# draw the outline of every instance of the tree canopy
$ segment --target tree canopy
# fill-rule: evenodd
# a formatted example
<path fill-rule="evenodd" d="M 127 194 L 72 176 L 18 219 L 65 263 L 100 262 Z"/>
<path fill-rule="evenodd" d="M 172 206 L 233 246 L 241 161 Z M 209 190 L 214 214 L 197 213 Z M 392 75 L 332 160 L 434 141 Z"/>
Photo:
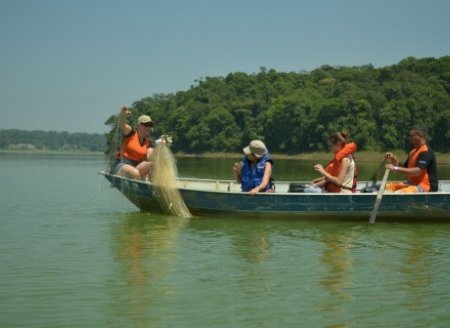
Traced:
<path fill-rule="evenodd" d="M 206 77 L 199 80 L 187 90 L 169 94 L 156 94 L 137 101 L 132 105 L 133 113 L 130 123 L 136 122 L 138 115 L 149 114 L 156 123 L 154 135 L 169 134 L 174 137 L 174 150 L 189 153 L 240 151 L 251 140 L 257 138 L 265 142 L 271 152 L 288 154 L 327 150 L 327 136 L 338 131 L 348 132 L 361 150 L 384 150 L 405 148 L 407 132 L 414 124 L 421 124 L 427 129 L 431 145 L 435 150 L 443 152 L 450 150 L 450 56 L 438 58 L 407 58 L 394 65 L 375 69 L 372 65 L 349 67 L 334 67 L 325 65 L 310 72 L 280 72 L 262 67 L 258 73 L 250 74 L 239 72 L 231 73 L 224 77 Z M 107 138 L 110 147 L 117 127 L 117 115 L 113 115 L 104 123 L 112 126 Z"/>

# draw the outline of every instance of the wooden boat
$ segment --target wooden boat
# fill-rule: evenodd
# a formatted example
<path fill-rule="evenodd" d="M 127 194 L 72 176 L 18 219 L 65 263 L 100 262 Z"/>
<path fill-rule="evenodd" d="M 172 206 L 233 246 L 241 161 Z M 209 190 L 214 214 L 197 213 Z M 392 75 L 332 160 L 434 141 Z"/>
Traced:
<path fill-rule="evenodd" d="M 276 193 L 261 193 L 254 195 L 240 191 L 240 184 L 230 180 L 179 178 L 177 181 L 179 190 L 187 206 L 193 215 L 212 214 L 242 214 L 247 216 L 254 215 L 260 216 L 262 215 L 295 217 L 300 216 L 315 216 L 339 218 L 360 217 L 368 218 L 373 208 L 376 197 L 376 192 L 347 194 L 333 193 L 310 193 L 288 192 L 290 182 L 276 182 Z M 450 219 L 450 180 L 440 181 L 439 192 L 427 193 L 400 194 L 384 193 L 377 217 L 425 218 L 423 219 L 444 218 Z M 135 205 L 144 212 L 164 212 L 158 202 L 154 187 L 149 181 L 133 180 L 102 171 L 98 173 L 105 176 L 107 180 Z M 359 182 L 358 190 L 365 186 L 365 182 Z"/>

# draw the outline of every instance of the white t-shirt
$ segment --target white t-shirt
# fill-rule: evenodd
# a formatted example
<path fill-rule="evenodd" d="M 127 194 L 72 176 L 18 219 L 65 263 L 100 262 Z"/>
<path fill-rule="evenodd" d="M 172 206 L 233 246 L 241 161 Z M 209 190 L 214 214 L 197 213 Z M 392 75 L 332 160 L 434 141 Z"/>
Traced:
<path fill-rule="evenodd" d="M 353 182 L 355 170 L 355 163 L 351 155 L 349 155 L 345 158 L 349 160 L 349 164 L 343 181 L 342 186 L 347 187 L 347 188 L 341 188 L 341 193 L 352 193 L 351 188 L 353 187 Z M 347 189 L 348 187 L 349 188 L 351 189 Z"/>

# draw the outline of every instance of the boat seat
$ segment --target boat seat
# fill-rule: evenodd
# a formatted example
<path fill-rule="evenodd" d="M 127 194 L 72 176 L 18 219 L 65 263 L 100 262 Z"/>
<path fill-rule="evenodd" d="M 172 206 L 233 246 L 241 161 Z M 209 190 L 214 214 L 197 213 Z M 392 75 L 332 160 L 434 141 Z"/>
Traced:
<path fill-rule="evenodd" d="M 309 186 L 308 185 L 303 183 L 290 183 L 289 186 L 288 192 L 295 192 L 299 193 L 300 192 L 304 192 L 305 188 Z"/>

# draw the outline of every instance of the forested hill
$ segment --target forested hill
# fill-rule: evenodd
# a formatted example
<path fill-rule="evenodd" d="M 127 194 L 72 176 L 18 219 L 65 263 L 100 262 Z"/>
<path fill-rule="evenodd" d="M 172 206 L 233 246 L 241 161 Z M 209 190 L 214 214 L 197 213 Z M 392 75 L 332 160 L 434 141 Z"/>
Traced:
<path fill-rule="evenodd" d="M 310 72 L 278 72 L 261 68 L 259 73 L 249 74 L 238 72 L 229 74 L 225 77 L 204 77 L 188 90 L 166 95 L 156 95 L 137 101 L 133 104 L 134 116 L 130 121 L 135 122 L 138 115 L 145 113 L 151 115 L 156 124 L 154 135 L 166 133 L 174 136 L 174 149 L 190 153 L 213 151 L 239 151 L 251 140 L 257 138 L 263 139 L 272 153 L 294 153 L 327 150 L 327 137 L 331 132 L 347 131 L 358 144 L 360 149 L 373 150 L 405 149 L 407 132 L 412 125 L 420 123 L 426 127 L 431 138 L 430 143 L 434 149 L 441 152 L 450 150 L 450 56 L 438 58 L 417 59 L 410 57 L 392 66 L 376 68 L 370 65 L 355 67 L 339 67 L 323 66 Z M 114 132 L 117 117 L 112 115 L 106 122 Z M 112 141 L 112 132 L 108 137 Z"/>
<path fill-rule="evenodd" d="M 0 129 L 0 149 L 29 150 L 72 150 L 95 151 L 104 152 L 106 145 L 105 134 L 85 133 L 75 133 L 48 131 L 30 131 L 14 129 Z"/>

